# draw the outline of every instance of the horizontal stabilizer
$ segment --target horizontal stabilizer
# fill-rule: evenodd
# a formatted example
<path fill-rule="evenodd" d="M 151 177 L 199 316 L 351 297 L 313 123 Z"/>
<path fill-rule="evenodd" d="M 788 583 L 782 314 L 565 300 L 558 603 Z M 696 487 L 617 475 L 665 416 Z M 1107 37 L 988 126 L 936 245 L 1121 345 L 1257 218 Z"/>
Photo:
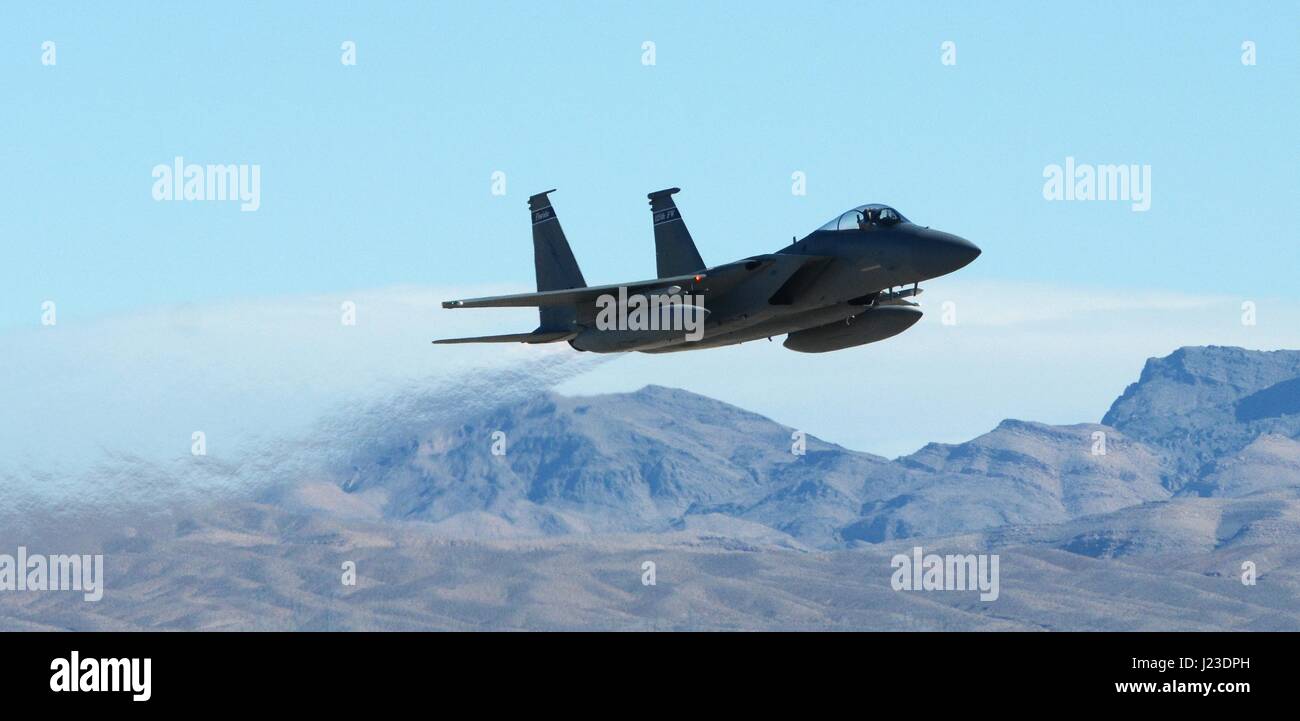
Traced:
<path fill-rule="evenodd" d="M 508 343 L 517 342 L 534 344 L 555 342 L 569 340 L 577 335 L 576 331 L 536 332 L 509 334 L 435 340 L 431 343 L 438 344 L 492 343 Z"/>

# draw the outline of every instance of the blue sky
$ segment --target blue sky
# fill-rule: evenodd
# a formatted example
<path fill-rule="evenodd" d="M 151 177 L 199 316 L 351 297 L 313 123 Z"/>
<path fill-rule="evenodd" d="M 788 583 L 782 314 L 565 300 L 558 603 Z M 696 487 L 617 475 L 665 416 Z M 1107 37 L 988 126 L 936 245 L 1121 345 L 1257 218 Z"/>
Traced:
<path fill-rule="evenodd" d="M 1206 333 L 1185 316 L 1173 344 L 1235 339 L 1236 298 L 1291 304 L 1299 301 L 1300 114 L 1296 3 L 812 3 L 234 3 L 230 5 L 8 3 L 0 12 L 0 86 L 8 112 L 1 114 L 0 334 L 39 330 L 42 301 L 56 300 L 61 328 L 166 306 L 337 294 L 392 286 L 527 289 L 533 281 L 526 197 L 548 188 L 589 283 L 648 278 L 655 267 L 646 192 L 671 185 L 706 262 L 722 262 L 778 248 L 849 207 L 866 202 L 889 202 L 915 221 L 960 234 L 983 247 L 983 257 L 951 279 L 935 280 L 927 299 L 990 288 L 1031 309 L 1051 292 L 1109 297 L 1156 293 L 1219 298 Z M 929 427 L 954 440 L 991 419 L 1023 412 L 1048 420 L 1089 420 L 1159 347 L 1133 349 L 1094 389 L 1049 385 L 1021 406 L 991 408 L 977 395 L 934 410 Z M 261 208 L 245 214 L 233 203 L 155 202 L 151 168 L 179 156 L 196 163 L 255 163 L 261 165 Z M 1083 163 L 1150 164 L 1152 209 L 1135 213 L 1123 202 L 1046 202 L 1042 169 L 1069 156 Z M 761 378 L 745 389 L 725 371 L 761 350 L 691 359 L 697 388 L 751 407 L 798 415 L 792 404 L 765 409 Z M 680 378 L 687 361 L 639 359 L 597 371 L 598 391 Z M 835 361 L 863 367 L 919 352 L 903 337 Z M 843 440 L 897 450 L 928 437 L 925 422 L 907 437 L 846 433 Z M 483 311 L 488 331 L 529 330 L 526 318 Z M 1126 321 L 1127 338 L 1169 325 L 1158 313 Z M 1276 326 L 1255 345 L 1300 345 Z M 860 408 L 832 415 L 835 423 L 864 427 Z M 344 40 L 357 43 L 357 66 L 339 63 Z M 956 42 L 957 65 L 940 64 L 941 42 Z M 41 43 L 57 43 L 57 65 L 41 65 Z M 490 194 L 492 172 L 506 172 L 507 195 Z M 410 341 L 424 353 L 429 335 L 422 317 Z M 1257 66 L 1239 61 L 1245 40 L 1257 43 Z M 807 195 L 791 195 L 794 171 L 807 173 Z M 646 40 L 656 43 L 656 65 L 640 62 Z M 1036 330 L 1038 339 L 1064 333 L 1063 321 Z M 899 377 L 892 392 L 920 394 Z"/>
<path fill-rule="evenodd" d="M 785 4 L 697 3 L 420 3 L 173 5 L 7 4 L 0 25 L 0 83 L 12 109 L 0 118 L 4 147 L 0 327 L 38 324 L 40 301 L 54 298 L 67 321 L 158 304 L 374 287 L 398 283 L 532 282 L 525 197 L 558 186 L 555 202 L 589 281 L 644 278 L 654 263 L 645 192 L 677 184 L 680 204 L 707 261 L 719 262 L 779 247 L 847 207 L 871 200 L 892 203 L 914 220 L 969 236 L 987 251 L 966 277 L 1296 296 L 1300 54 L 1295 3 L 1096 4 Z M 1047 203 L 1041 198 L 1042 168 L 1069 155 L 1082 162 L 1149 163 L 1153 169 L 1153 208 L 1136 214 L 1123 203 Z M 252 214 L 222 203 L 153 202 L 150 169 L 179 155 L 199 163 L 260 163 L 263 208 Z M 1239 45 L 1248 38 L 1258 43 L 1258 65 L 1242 66 Z M 351 39 L 359 49 L 355 68 L 340 64 L 340 42 Z M 507 195 L 491 196 L 489 177 L 496 169 L 507 173 Z M 57 66 L 40 65 L 40 43 L 57 42 Z M 940 64 L 940 43 L 957 43 L 957 66 Z M 807 172 L 808 195 L 792 196 L 790 174 Z M 656 42 L 656 66 L 640 64 L 644 40 Z"/>

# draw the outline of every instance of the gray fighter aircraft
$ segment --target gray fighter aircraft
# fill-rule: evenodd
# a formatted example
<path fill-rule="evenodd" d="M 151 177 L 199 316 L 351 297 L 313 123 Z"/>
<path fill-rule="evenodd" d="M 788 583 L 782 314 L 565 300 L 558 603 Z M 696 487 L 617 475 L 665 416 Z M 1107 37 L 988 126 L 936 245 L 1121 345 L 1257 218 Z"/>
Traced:
<path fill-rule="evenodd" d="M 784 347 L 801 352 L 827 352 L 875 342 L 901 333 L 918 321 L 923 313 L 910 298 L 920 294 L 919 282 L 954 272 L 972 262 L 982 251 L 959 236 L 916 225 L 890 206 L 871 204 L 854 207 L 779 251 L 712 267 L 705 265 L 672 198 L 679 188 L 650 192 L 658 278 L 627 283 L 587 287 L 558 220 L 547 191 L 529 197 L 538 292 L 443 302 L 443 308 L 540 307 L 540 327 L 528 333 L 437 340 L 433 343 L 519 342 L 542 343 L 566 341 L 577 350 L 603 353 L 633 351 L 660 353 L 716 347 L 787 334 Z M 646 322 L 653 312 L 626 313 L 639 297 L 677 299 L 657 305 L 659 322 Z M 616 310 L 641 322 L 611 324 Z"/>

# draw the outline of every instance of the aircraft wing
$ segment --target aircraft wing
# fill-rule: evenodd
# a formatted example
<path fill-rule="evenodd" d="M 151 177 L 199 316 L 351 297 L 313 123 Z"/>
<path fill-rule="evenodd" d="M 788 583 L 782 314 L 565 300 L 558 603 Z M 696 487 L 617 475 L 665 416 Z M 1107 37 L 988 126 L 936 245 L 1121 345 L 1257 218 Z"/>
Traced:
<path fill-rule="evenodd" d="M 783 273 L 792 273 L 804 264 L 819 260 L 816 256 L 769 254 L 727 264 L 693 274 L 597 286 L 447 301 L 442 303 L 443 308 L 540 307 L 594 303 L 596 298 L 603 294 L 617 295 L 620 288 L 625 288 L 629 294 L 668 289 L 673 286 L 680 286 L 680 292 L 709 295 L 722 293 L 765 270 L 773 267 Z"/>
<path fill-rule="evenodd" d="M 572 305 L 595 301 L 601 294 L 617 294 L 620 288 L 626 288 L 628 294 L 667 288 L 676 285 L 681 286 L 683 291 L 693 290 L 708 277 L 703 273 L 625 283 L 538 292 L 447 301 L 442 303 L 443 308 L 522 307 L 537 307 L 559 305 Z"/>

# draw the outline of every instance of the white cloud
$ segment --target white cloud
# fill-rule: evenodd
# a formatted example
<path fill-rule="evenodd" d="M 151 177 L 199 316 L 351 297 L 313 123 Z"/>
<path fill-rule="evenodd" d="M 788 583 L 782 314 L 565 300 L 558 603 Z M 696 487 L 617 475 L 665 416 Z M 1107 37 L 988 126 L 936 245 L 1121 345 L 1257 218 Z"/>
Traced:
<path fill-rule="evenodd" d="M 12 332 L 0 337 L 8 373 L 0 385 L 1 502 L 13 510 L 21 500 L 109 502 L 124 497 L 163 499 L 186 493 L 238 488 L 310 469 L 322 459 L 337 460 L 376 444 L 391 443 L 424 426 L 549 387 L 580 394 L 632 390 L 649 383 L 681 387 L 747 408 L 834 442 L 890 456 L 914 450 L 929 440 L 960 442 L 988 430 L 1006 416 L 1058 422 L 1098 421 L 1113 398 L 1135 379 L 1145 359 L 1185 345 L 1218 344 L 1261 348 L 1300 347 L 1300 308 L 1259 298 L 1258 326 L 1242 327 L 1238 299 L 1005 283 L 933 283 L 921 302 L 928 315 L 914 330 L 880 343 L 823 355 L 793 354 L 774 341 L 684 354 L 603 356 L 575 353 L 566 344 L 433 346 L 432 338 L 532 330 L 537 320 L 533 309 L 450 311 L 439 306 L 445 299 L 519 290 L 501 287 L 424 289 L 400 288 L 158 309 L 86 322 Z M 958 325 L 942 326 L 938 311 L 945 299 L 957 302 Z M 199 460 L 190 454 L 192 431 L 205 432 L 209 455 Z M 340 303 L 356 302 L 357 325 L 342 325 Z"/>
<path fill-rule="evenodd" d="M 433 338 L 533 329 L 536 311 L 508 311 L 487 317 L 441 309 L 439 301 L 464 295 L 464 289 L 393 289 L 157 309 L 87 322 L 13 332 L 0 337 L 0 348 L 9 372 L 0 389 L 0 475 L 9 508 L 18 500 L 113 499 L 125 488 L 162 498 L 220 488 L 242 488 L 337 455 L 413 424 L 430 422 L 510 398 L 512 393 L 540 390 L 596 361 L 563 347 L 507 345 L 433 346 Z M 192 456 L 192 433 L 205 433 L 207 457 Z M 356 326 L 341 323 L 343 301 L 356 303 Z"/>
<path fill-rule="evenodd" d="M 1300 348 L 1300 306 L 1287 302 L 1258 298 L 1258 326 L 1242 326 L 1239 299 L 1138 290 L 1134 291 L 1007 282 L 971 283 L 945 280 L 931 282 L 919 300 L 926 315 L 917 326 L 894 339 L 832 353 L 805 356 L 782 348 L 780 338 L 696 353 L 649 356 L 635 355 L 562 383 L 560 390 L 568 394 L 632 390 L 646 383 L 678 386 L 744 407 L 845 446 L 892 457 L 911 452 L 930 441 L 960 442 L 987 431 L 1008 416 L 1054 423 L 1097 422 L 1128 383 L 1135 382 L 1146 358 L 1166 355 L 1184 345 L 1234 345 L 1259 349 Z M 957 325 L 941 324 L 943 302 L 955 302 Z"/>
<path fill-rule="evenodd" d="M 1154 312 L 1189 313 L 1230 307 L 1239 300 L 1219 295 L 1197 295 L 1155 290 L 1114 290 L 1061 287 L 1038 283 L 1013 283 L 952 281 L 939 285 L 941 295 L 924 294 L 925 305 L 937 305 L 936 301 L 951 300 L 958 302 L 963 323 L 980 326 L 1010 326 L 1023 324 L 1081 320 L 1088 315 L 1104 316 L 1119 313 Z"/>

